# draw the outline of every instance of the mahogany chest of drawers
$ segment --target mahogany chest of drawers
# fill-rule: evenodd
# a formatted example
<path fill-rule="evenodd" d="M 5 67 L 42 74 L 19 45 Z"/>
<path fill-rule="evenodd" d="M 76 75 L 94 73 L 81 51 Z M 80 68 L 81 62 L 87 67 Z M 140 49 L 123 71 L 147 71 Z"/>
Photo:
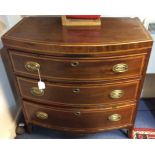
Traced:
<path fill-rule="evenodd" d="M 33 125 L 37 125 L 66 132 L 79 133 L 88 133 L 123 128 L 128 129 L 130 134 L 133 128 L 138 104 L 142 88 L 146 70 L 152 45 L 152 39 L 141 23 L 138 18 L 101 18 L 102 25 L 97 27 L 93 26 L 77 27 L 63 27 L 61 23 L 61 18 L 57 17 L 27 17 L 22 20 L 2 37 L 4 47 L 2 52 L 2 56 L 16 100 L 22 107 L 28 129 Z M 37 84 L 38 80 L 38 71 L 40 71 L 41 78 L 45 83 L 46 89 L 39 89 Z"/>

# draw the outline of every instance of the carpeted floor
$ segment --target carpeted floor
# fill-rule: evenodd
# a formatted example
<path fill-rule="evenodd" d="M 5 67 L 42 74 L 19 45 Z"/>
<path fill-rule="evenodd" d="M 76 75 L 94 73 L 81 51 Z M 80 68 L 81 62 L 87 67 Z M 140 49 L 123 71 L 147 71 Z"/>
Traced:
<path fill-rule="evenodd" d="M 32 134 L 26 133 L 22 135 L 17 135 L 16 139 L 126 139 L 128 138 L 123 130 L 116 130 L 99 133 L 84 135 L 79 136 L 64 134 L 66 133 L 58 132 L 53 130 L 40 127 L 36 126 L 34 126 Z M 135 124 L 136 129 L 137 128 L 155 128 L 155 98 L 151 99 L 141 99 L 139 106 Z"/>

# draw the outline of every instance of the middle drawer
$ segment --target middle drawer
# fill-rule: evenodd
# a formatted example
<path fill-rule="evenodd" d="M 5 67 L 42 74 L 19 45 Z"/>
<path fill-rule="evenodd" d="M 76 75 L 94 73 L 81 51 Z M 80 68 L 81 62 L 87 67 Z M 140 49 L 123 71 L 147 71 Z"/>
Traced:
<path fill-rule="evenodd" d="M 71 104 L 75 105 L 86 104 L 95 104 L 93 105 L 100 104 L 112 104 L 118 102 L 123 102 L 129 100 L 136 100 L 137 93 L 139 84 L 139 80 L 133 80 L 122 82 L 103 84 L 66 84 L 50 83 L 46 82 L 46 89 L 44 90 L 39 90 L 37 84 L 38 81 L 19 77 L 17 77 L 18 84 L 20 89 L 20 91 L 22 98 L 48 104 Z"/>

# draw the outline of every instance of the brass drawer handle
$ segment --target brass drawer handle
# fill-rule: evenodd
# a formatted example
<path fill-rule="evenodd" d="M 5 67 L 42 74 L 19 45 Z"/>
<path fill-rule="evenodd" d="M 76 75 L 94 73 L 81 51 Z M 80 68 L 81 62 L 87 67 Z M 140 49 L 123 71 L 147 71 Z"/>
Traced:
<path fill-rule="evenodd" d="M 112 92 L 111 90 L 110 97 L 113 99 L 118 99 L 124 96 L 124 91 L 122 90 L 113 90 Z"/>
<path fill-rule="evenodd" d="M 78 112 L 74 112 L 75 117 L 76 116 L 80 116 L 81 114 L 81 112 L 79 110 Z"/>
<path fill-rule="evenodd" d="M 121 119 L 121 115 L 119 114 L 113 114 L 109 116 L 108 119 L 113 122 L 120 121 Z"/>
<path fill-rule="evenodd" d="M 74 90 L 73 88 L 73 93 L 77 93 L 75 94 L 80 93 L 80 89 L 79 88 L 75 88 Z"/>
<path fill-rule="evenodd" d="M 42 89 L 37 88 L 39 87 L 32 87 L 31 90 L 31 94 L 35 96 L 43 96 L 44 94 L 44 90 Z"/>
<path fill-rule="evenodd" d="M 37 112 L 36 113 L 36 117 L 40 119 L 44 120 L 48 118 L 48 114 L 44 112 L 39 112 L 41 111 Z"/>
<path fill-rule="evenodd" d="M 112 70 L 116 73 L 122 73 L 128 71 L 128 65 L 123 63 L 118 64 L 114 65 Z"/>
<path fill-rule="evenodd" d="M 76 67 L 80 64 L 79 63 L 78 61 L 75 61 L 70 63 L 72 67 Z"/>
<path fill-rule="evenodd" d="M 40 64 L 39 64 L 36 62 L 29 61 L 27 62 L 26 62 L 25 66 L 26 70 L 32 72 L 36 72 L 39 68 L 40 70 Z"/>

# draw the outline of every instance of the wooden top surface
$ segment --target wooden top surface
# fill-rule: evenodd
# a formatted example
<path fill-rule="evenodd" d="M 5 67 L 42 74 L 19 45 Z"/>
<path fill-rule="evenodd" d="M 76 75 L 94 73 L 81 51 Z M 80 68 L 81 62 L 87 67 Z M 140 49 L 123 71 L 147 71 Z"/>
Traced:
<path fill-rule="evenodd" d="M 152 39 L 141 23 L 138 18 L 110 18 L 106 17 L 101 19 L 102 26 L 92 27 L 84 26 L 86 27 L 66 27 L 62 26 L 60 17 L 26 17 L 15 26 L 2 37 L 3 43 L 8 46 L 17 45 L 19 48 L 25 45 L 33 47 L 37 45 L 39 46 L 43 45 L 52 46 L 114 46 L 127 44 L 135 44 L 140 43 L 140 46 L 151 46 Z M 48 50 L 48 47 L 44 48 Z"/>

